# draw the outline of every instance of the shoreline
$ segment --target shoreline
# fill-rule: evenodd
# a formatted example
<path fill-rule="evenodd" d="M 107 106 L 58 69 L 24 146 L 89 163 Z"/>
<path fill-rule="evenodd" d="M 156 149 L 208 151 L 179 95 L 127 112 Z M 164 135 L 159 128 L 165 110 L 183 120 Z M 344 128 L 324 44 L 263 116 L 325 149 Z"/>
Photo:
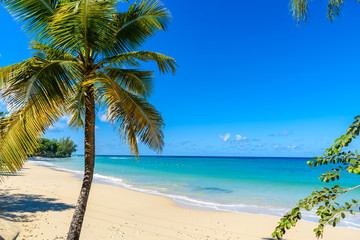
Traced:
<path fill-rule="evenodd" d="M 118 187 L 133 191 L 152 195 L 162 197 L 169 199 L 174 202 L 175 205 L 186 209 L 190 209 L 206 211 L 224 212 L 237 213 L 243 213 L 276 217 L 281 217 L 274 214 L 273 215 L 259 212 L 227 210 L 228 209 L 219 209 L 216 207 L 220 207 L 241 206 L 244 208 L 265 209 L 269 211 L 274 210 L 279 210 L 280 208 L 265 207 L 257 205 L 235 204 L 224 204 L 216 203 L 204 200 L 194 199 L 184 195 L 168 194 L 159 192 L 155 190 L 150 190 L 144 189 L 125 183 L 124 184 L 124 180 L 118 177 L 111 176 L 95 173 L 94 176 L 93 183 L 95 183 Z M 83 173 L 81 171 L 75 170 L 70 169 L 58 166 L 52 163 L 48 163 L 46 158 L 41 157 L 34 160 L 29 160 L 29 162 L 34 164 L 38 166 L 46 167 L 57 171 L 64 172 L 72 174 L 76 178 L 82 180 Z M 181 202 L 179 199 L 184 200 L 188 202 Z M 190 204 L 192 203 L 198 203 L 203 205 Z M 348 226 L 351 228 L 357 229 L 358 228 Z"/>
<path fill-rule="evenodd" d="M 239 203 L 237 204 L 222 204 L 214 202 L 192 198 L 185 195 L 166 193 L 159 192 L 155 190 L 149 190 L 134 186 L 125 182 L 122 178 L 95 173 L 93 181 L 95 183 L 118 187 L 133 191 L 166 198 L 174 202 L 175 205 L 181 208 L 205 211 L 223 212 L 252 214 L 257 215 L 275 217 L 279 219 L 288 211 L 285 207 L 274 207 L 266 205 L 265 206 L 244 204 Z M 73 175 L 76 179 L 82 180 L 82 172 L 80 171 L 58 166 L 54 163 L 48 162 L 49 158 L 43 157 L 36 157 L 38 158 L 28 160 L 30 163 L 49 168 L 53 170 L 69 173 Z M 301 221 L 317 224 L 317 215 L 313 212 L 302 212 L 303 217 Z M 347 219 L 346 222 L 342 222 L 337 225 L 340 227 L 349 228 L 351 229 L 360 230 L 360 225 L 351 222 Z M 231 207 L 234 210 L 230 210 Z"/>
<path fill-rule="evenodd" d="M 183 208 L 174 201 L 165 197 L 157 196 L 115 186 L 98 183 L 94 183 L 91 192 L 82 232 L 82 239 L 232 239 L 257 240 L 271 239 L 271 233 L 278 221 L 279 217 L 256 214 L 224 212 Z M 5 234 L 19 234 L 19 239 L 64 239 L 68 228 L 81 185 L 81 180 L 70 173 L 41 166 L 28 162 L 18 174 L 10 177 L 0 184 L 0 196 L 7 205 L 0 214 L 0 236 L 7 239 Z M 296 228 L 290 230 L 285 239 L 293 240 L 302 239 L 315 239 L 312 229 L 316 227 L 314 223 L 301 221 Z M 338 227 L 337 228 L 327 227 L 324 239 L 355 239 L 360 231 L 355 229 Z M 19 200 L 28 200 L 27 204 Z"/>

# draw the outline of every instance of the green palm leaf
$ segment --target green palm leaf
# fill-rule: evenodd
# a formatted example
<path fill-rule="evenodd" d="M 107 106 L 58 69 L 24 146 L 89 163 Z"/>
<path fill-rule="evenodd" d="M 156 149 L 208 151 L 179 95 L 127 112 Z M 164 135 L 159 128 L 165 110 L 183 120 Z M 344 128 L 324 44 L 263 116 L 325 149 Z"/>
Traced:
<path fill-rule="evenodd" d="M 86 87 L 81 86 L 77 86 L 76 94 L 74 94 L 71 98 L 70 96 L 69 103 L 67 108 L 67 112 L 71 117 L 71 119 L 69 123 L 69 126 L 76 130 L 76 129 L 80 128 L 84 129 L 85 123 L 85 109 L 86 91 Z"/>
<path fill-rule="evenodd" d="M 71 61 L 49 61 L 36 55 L 34 57 L 21 63 L 0 69 L 2 80 L 2 97 L 11 113 L 10 116 L 1 121 L 0 152 L 1 170 L 1 175 L 8 174 L 12 174 L 20 168 L 28 157 L 28 154 L 35 151 L 40 137 L 62 114 L 69 96 L 73 91 L 74 80 L 80 72 L 77 62 Z"/>
<path fill-rule="evenodd" d="M 7 85 L 9 85 L 12 80 L 10 80 L 19 76 L 25 72 L 30 66 L 31 59 L 29 59 L 22 62 L 18 63 L 3 67 L 0 68 L 0 89 L 4 89 Z"/>
<path fill-rule="evenodd" d="M 137 51 L 135 52 L 130 52 L 119 54 L 115 56 L 106 58 L 97 64 L 97 66 L 108 65 L 121 68 L 128 67 L 138 67 L 142 65 L 138 61 L 148 62 L 151 61 L 155 61 L 158 65 L 160 73 L 163 73 L 171 71 L 174 75 L 177 65 L 174 59 L 165 55 L 159 53 L 148 51 Z"/>
<path fill-rule="evenodd" d="M 91 55 L 99 51 L 106 46 L 112 43 L 116 30 L 114 26 L 114 16 L 117 12 L 116 7 L 116 1 L 110 1 L 83 0 L 64 3 L 60 6 L 56 15 L 55 14 L 51 23 L 51 43 L 57 48 L 74 51 L 81 54 L 87 58 Z"/>
<path fill-rule="evenodd" d="M 61 50 L 45 44 L 40 43 L 35 41 L 31 41 L 30 49 L 36 50 L 37 54 L 43 53 L 46 59 L 46 60 L 51 61 L 55 60 L 56 61 L 62 60 L 65 61 L 72 61 L 75 63 L 80 63 L 80 61 L 70 53 L 71 52 Z"/>
<path fill-rule="evenodd" d="M 299 23 L 306 20 L 308 13 L 308 0 L 291 0 L 291 9 L 294 17 L 297 21 Z"/>
<path fill-rule="evenodd" d="M 132 152 L 138 155 L 137 141 L 136 137 L 150 148 L 156 151 L 161 151 L 164 145 L 162 129 L 164 125 L 163 120 L 159 112 L 145 100 L 121 88 L 115 81 L 105 74 L 101 74 L 99 78 L 97 78 L 96 91 L 101 98 L 104 107 L 108 109 L 107 115 L 110 122 L 117 126 L 120 136 L 125 137 Z"/>
<path fill-rule="evenodd" d="M 17 21 L 24 23 L 23 28 L 26 32 L 33 36 L 34 38 L 39 39 L 43 38 L 45 33 L 47 33 L 49 29 L 49 23 L 51 20 L 51 18 L 54 14 L 59 3 L 59 0 L 0 0 L 3 5 L 14 17 Z"/>
<path fill-rule="evenodd" d="M 38 141 L 42 135 L 62 114 L 58 107 L 54 104 L 60 105 L 59 102 L 55 102 L 51 108 L 39 108 L 32 104 L 28 104 L 1 121 L 0 127 L 1 131 L 0 140 L 0 163 L 0 179 L 6 175 L 14 173 L 21 168 L 31 152 L 35 151 L 38 145 Z"/>
<path fill-rule="evenodd" d="M 291 6 L 291 10 L 295 19 L 296 19 L 297 23 L 299 23 L 303 22 L 307 20 L 309 14 L 308 7 L 309 3 L 308 0 L 291 0 L 290 3 Z M 344 0 L 328 0 L 328 9 L 327 16 L 331 22 L 334 18 L 340 14 L 340 9 L 342 8 L 340 7 L 344 5 Z M 360 2 L 360 0 L 355 1 Z"/>
<path fill-rule="evenodd" d="M 24 64 L 19 65 L 23 68 L 17 70 L 8 80 L 7 88 L 3 88 L 3 92 L 2 96 L 13 110 L 16 110 L 22 107 L 28 102 L 42 101 L 45 105 L 38 104 L 35 106 L 39 107 L 43 106 L 45 108 L 52 104 L 52 100 L 60 100 L 64 101 L 72 90 L 76 76 L 80 74 L 80 71 L 76 62 L 70 61 L 50 61 L 36 56 L 29 61 L 26 61 L 26 68 Z"/>
<path fill-rule="evenodd" d="M 152 71 L 142 71 L 131 69 L 124 69 L 108 67 L 104 67 L 106 68 L 102 68 L 102 72 L 108 76 L 120 86 L 124 89 L 145 98 L 151 95 L 151 91 L 152 93 L 154 75 Z"/>
<path fill-rule="evenodd" d="M 142 45 L 145 41 L 147 39 L 153 36 L 158 30 L 165 30 L 171 16 L 168 10 L 164 7 L 160 1 L 142 1 L 138 4 L 136 3 L 130 6 L 128 11 L 123 13 L 117 13 L 115 21 L 116 34 L 113 43 L 106 48 L 102 49 L 101 53 L 108 57 L 129 51 L 133 51 Z"/>

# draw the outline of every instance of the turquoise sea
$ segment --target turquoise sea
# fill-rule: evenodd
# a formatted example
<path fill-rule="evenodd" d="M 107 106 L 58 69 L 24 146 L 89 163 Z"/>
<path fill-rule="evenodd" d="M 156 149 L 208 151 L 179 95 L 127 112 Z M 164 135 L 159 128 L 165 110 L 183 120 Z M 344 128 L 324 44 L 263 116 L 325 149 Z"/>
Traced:
<path fill-rule="evenodd" d="M 297 203 L 299 199 L 306 197 L 316 188 L 323 186 L 330 187 L 336 183 L 321 183 L 318 178 L 324 171 L 331 169 L 331 167 L 310 168 L 306 163 L 310 158 L 224 157 L 181 157 L 147 156 L 142 157 L 138 160 L 128 156 L 96 156 L 96 163 L 94 180 L 102 183 L 115 185 L 143 192 L 164 196 L 170 198 L 183 207 L 187 207 L 221 211 L 253 213 L 280 216 Z M 75 156 L 70 158 L 54 159 L 31 160 L 39 165 L 51 167 L 59 170 L 72 172 L 80 178 L 83 170 L 84 156 Z M 358 175 L 345 173 L 336 184 L 346 187 L 358 185 Z M 360 229 L 360 219 L 356 216 L 348 216 L 341 225 Z M 304 220 L 316 222 L 317 218 L 313 212 L 303 212 Z M 348 197 L 360 199 L 360 190 L 353 193 Z M 345 200 L 350 198 L 344 196 Z"/>

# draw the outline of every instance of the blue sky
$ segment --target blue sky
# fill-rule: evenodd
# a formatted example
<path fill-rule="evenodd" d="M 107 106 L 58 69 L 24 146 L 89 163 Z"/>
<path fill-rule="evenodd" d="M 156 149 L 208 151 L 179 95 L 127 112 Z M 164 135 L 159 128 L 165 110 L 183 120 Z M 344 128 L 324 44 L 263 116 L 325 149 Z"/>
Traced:
<path fill-rule="evenodd" d="M 156 51 L 174 57 L 180 66 L 176 75 L 158 75 L 150 102 L 160 110 L 166 123 L 164 155 L 263 156 L 317 156 L 346 130 L 360 110 L 357 89 L 360 76 L 360 30 L 360 5 L 354 1 L 346 1 L 340 16 L 331 24 L 326 17 L 327 3 L 323 1 L 312 1 L 310 7 L 310 20 L 298 27 L 292 18 L 287 0 L 269 1 L 260 0 L 246 1 L 240 0 L 222 1 L 218 0 L 202 1 L 178 1 L 162 0 L 172 13 L 173 19 L 167 32 L 161 32 L 145 44 L 143 49 Z M 30 56 L 29 40 L 9 14 L 1 6 L 0 11 L 1 30 L 2 34 L 0 41 L 0 67 L 24 60 Z M 121 142 L 111 126 L 102 120 L 103 112 L 99 112 L 96 124 L 96 154 L 128 154 L 127 146 Z M 79 145 L 77 153 L 81 154 L 83 150 L 83 131 L 73 132 L 67 128 L 65 117 L 47 132 L 46 137 L 51 138 L 69 136 Z M 144 146 L 140 146 L 141 155 L 155 154 Z M 146 68 L 156 69 L 154 65 L 146 65 Z"/>

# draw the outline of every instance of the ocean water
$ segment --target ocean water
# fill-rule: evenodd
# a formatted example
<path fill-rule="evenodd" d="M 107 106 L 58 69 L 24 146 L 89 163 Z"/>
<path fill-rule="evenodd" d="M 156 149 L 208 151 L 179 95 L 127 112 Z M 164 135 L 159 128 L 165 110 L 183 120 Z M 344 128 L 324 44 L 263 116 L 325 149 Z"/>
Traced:
<path fill-rule="evenodd" d="M 311 168 L 305 163 L 311 158 L 279 158 L 219 157 L 184 157 L 144 156 L 137 160 L 132 157 L 124 156 L 96 156 L 95 176 L 94 180 L 102 183 L 115 185 L 147 193 L 164 196 L 172 199 L 181 206 L 220 211 L 253 213 L 280 216 L 296 205 L 299 199 L 306 197 L 315 189 L 319 189 L 323 186 L 330 187 L 337 184 L 343 187 L 356 186 L 359 180 L 355 174 L 344 173 L 340 180 L 333 183 L 322 183 L 318 178 L 321 174 L 335 166 Z M 31 160 L 37 164 L 50 167 L 60 170 L 72 172 L 80 178 L 83 170 L 84 156 L 75 156 L 70 158 L 54 159 Z M 360 220 L 358 216 L 349 215 L 340 225 L 360 229 Z M 356 190 L 348 194 L 344 194 L 341 200 L 360 199 L 360 190 Z M 316 222 L 317 218 L 313 211 L 303 213 L 304 220 Z"/>

